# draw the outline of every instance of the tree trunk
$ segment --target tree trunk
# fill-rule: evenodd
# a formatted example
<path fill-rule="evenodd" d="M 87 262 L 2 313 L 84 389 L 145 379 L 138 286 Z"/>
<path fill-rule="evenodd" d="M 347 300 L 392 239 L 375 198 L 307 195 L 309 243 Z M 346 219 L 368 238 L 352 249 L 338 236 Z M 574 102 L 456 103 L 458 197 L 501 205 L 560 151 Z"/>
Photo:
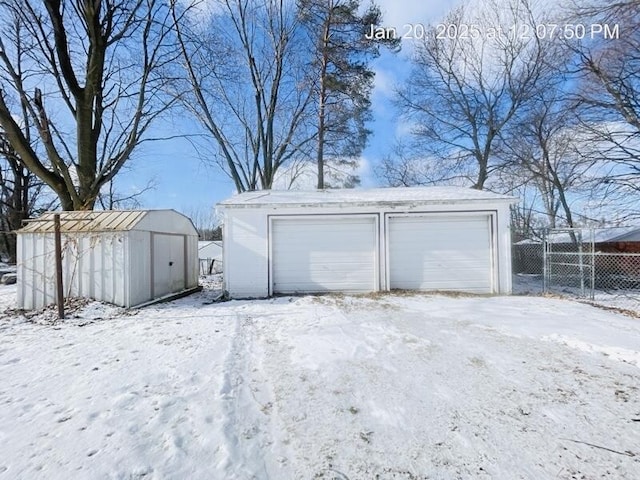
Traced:
<path fill-rule="evenodd" d="M 330 36 L 330 28 L 332 20 L 330 11 L 326 21 L 325 19 L 322 41 L 322 58 L 320 74 L 319 108 L 318 119 L 318 137 L 317 160 L 318 179 L 317 188 L 324 189 L 324 149 L 325 127 L 325 111 L 327 91 L 327 87 L 326 82 L 327 78 L 327 68 L 329 57 L 329 52 L 328 52 Z"/>

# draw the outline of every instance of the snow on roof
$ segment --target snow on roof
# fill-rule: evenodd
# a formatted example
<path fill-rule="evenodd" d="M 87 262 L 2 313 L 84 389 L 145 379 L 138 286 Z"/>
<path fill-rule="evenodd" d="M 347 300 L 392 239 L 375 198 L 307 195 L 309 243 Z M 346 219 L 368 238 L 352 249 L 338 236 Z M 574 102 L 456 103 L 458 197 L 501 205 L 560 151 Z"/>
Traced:
<path fill-rule="evenodd" d="M 212 245 L 222 248 L 222 241 L 214 241 L 216 240 L 209 241 L 203 240 L 199 240 L 198 243 L 198 249 L 200 249 L 208 247 Z"/>
<path fill-rule="evenodd" d="M 640 241 L 640 227 L 636 226 L 629 226 L 627 227 L 615 227 L 593 230 L 593 237 L 590 229 L 586 228 L 581 230 L 581 238 L 583 243 L 591 242 L 593 238 L 594 243 L 617 242 L 633 242 Z M 569 232 L 551 234 L 547 239 L 552 243 L 571 243 L 572 241 Z"/>
<path fill-rule="evenodd" d="M 110 211 L 78 211 L 48 212 L 36 219 L 28 221 L 25 227 L 19 230 L 20 233 L 45 233 L 54 231 L 54 215 L 59 212 L 61 223 L 61 232 L 93 232 L 116 231 L 125 231 L 130 230 L 142 220 L 149 212 L 148 210 L 122 210 L 118 211 L 112 210 Z"/>
<path fill-rule="evenodd" d="M 543 242 L 542 241 L 535 239 L 524 239 L 520 241 L 514 243 L 514 245 L 539 245 Z"/>
<path fill-rule="evenodd" d="M 220 203 L 221 207 L 255 207 L 271 205 L 290 206 L 313 206 L 347 204 L 369 205 L 374 204 L 404 204 L 408 203 L 429 204 L 450 203 L 462 201 L 503 202 L 516 203 L 518 198 L 469 188 L 455 187 L 399 187 L 397 188 L 348 189 L 334 189 L 303 191 L 280 190 L 268 190 L 247 192 L 236 195 Z"/>

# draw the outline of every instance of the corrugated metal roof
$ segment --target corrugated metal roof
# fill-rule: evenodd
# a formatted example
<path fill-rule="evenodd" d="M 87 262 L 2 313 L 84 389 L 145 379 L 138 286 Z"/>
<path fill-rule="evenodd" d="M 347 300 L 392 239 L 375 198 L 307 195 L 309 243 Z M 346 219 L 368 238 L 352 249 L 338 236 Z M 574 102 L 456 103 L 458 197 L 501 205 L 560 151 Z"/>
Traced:
<path fill-rule="evenodd" d="M 146 215 L 147 211 L 74 211 L 70 212 L 60 212 L 61 222 L 61 232 L 71 233 L 76 232 L 126 231 L 131 229 Z M 29 222 L 26 226 L 19 230 L 20 233 L 45 233 L 54 231 L 54 212 L 49 212 L 44 214 L 39 218 Z"/>
<path fill-rule="evenodd" d="M 430 204 L 474 201 L 494 201 L 515 203 L 518 198 L 469 188 L 435 186 L 437 187 L 400 187 L 396 188 L 348 189 L 336 189 L 301 191 L 288 191 L 268 190 L 247 192 L 236 195 L 218 204 L 222 207 L 251 207 L 277 205 L 282 206 L 309 206 L 351 204 L 367 205 L 378 204 L 403 204 L 407 203 Z"/>

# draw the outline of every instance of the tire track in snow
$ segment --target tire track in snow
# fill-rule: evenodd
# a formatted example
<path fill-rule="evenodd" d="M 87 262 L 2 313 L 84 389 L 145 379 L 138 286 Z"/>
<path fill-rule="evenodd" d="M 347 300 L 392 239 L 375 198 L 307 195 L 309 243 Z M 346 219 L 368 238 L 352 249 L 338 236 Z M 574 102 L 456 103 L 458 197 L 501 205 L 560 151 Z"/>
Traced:
<path fill-rule="evenodd" d="M 223 385 L 221 391 L 225 419 L 223 431 L 226 444 L 220 449 L 226 454 L 221 466 L 228 479 L 271 478 L 270 472 L 275 462 L 279 461 L 273 453 L 272 422 L 270 417 L 272 401 L 272 395 L 265 383 L 267 379 L 261 378 L 256 367 L 255 336 L 254 320 L 246 315 L 239 315 L 236 320 L 234 336 L 229 354 L 224 365 Z M 280 468 L 277 475 L 283 474 Z"/>

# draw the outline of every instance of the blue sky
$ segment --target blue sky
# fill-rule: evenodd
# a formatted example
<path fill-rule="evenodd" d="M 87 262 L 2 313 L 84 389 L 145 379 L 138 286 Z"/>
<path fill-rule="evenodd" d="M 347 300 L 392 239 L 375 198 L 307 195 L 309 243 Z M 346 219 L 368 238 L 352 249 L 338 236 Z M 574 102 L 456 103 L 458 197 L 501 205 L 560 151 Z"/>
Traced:
<path fill-rule="evenodd" d="M 117 181 L 118 190 L 125 194 L 144 188 L 150 180 L 156 185 L 153 189 L 144 193 L 141 199 L 144 208 L 173 208 L 187 213 L 196 209 L 207 209 L 236 192 L 233 185 L 224 172 L 203 162 L 201 156 L 188 140 L 181 138 L 145 145 L 135 153 L 128 170 L 123 172 Z M 373 63 L 377 74 L 372 103 L 374 121 L 369 126 L 373 132 L 363 156 L 366 164 L 362 177 L 362 186 L 367 187 L 376 186 L 378 182 L 374 175 L 375 165 L 390 151 L 398 127 L 396 113 L 390 102 L 394 84 L 407 77 L 409 70 L 408 56 L 411 50 L 411 44 L 405 41 L 402 52 L 397 55 L 385 53 Z M 401 32 L 404 24 L 426 24 L 440 19 L 457 1 L 449 0 L 422 2 L 415 0 L 384 0 L 378 2 L 384 14 L 384 26 L 395 27 Z M 200 129 L 190 118 L 175 118 L 156 127 L 161 132 L 192 132 Z"/>

